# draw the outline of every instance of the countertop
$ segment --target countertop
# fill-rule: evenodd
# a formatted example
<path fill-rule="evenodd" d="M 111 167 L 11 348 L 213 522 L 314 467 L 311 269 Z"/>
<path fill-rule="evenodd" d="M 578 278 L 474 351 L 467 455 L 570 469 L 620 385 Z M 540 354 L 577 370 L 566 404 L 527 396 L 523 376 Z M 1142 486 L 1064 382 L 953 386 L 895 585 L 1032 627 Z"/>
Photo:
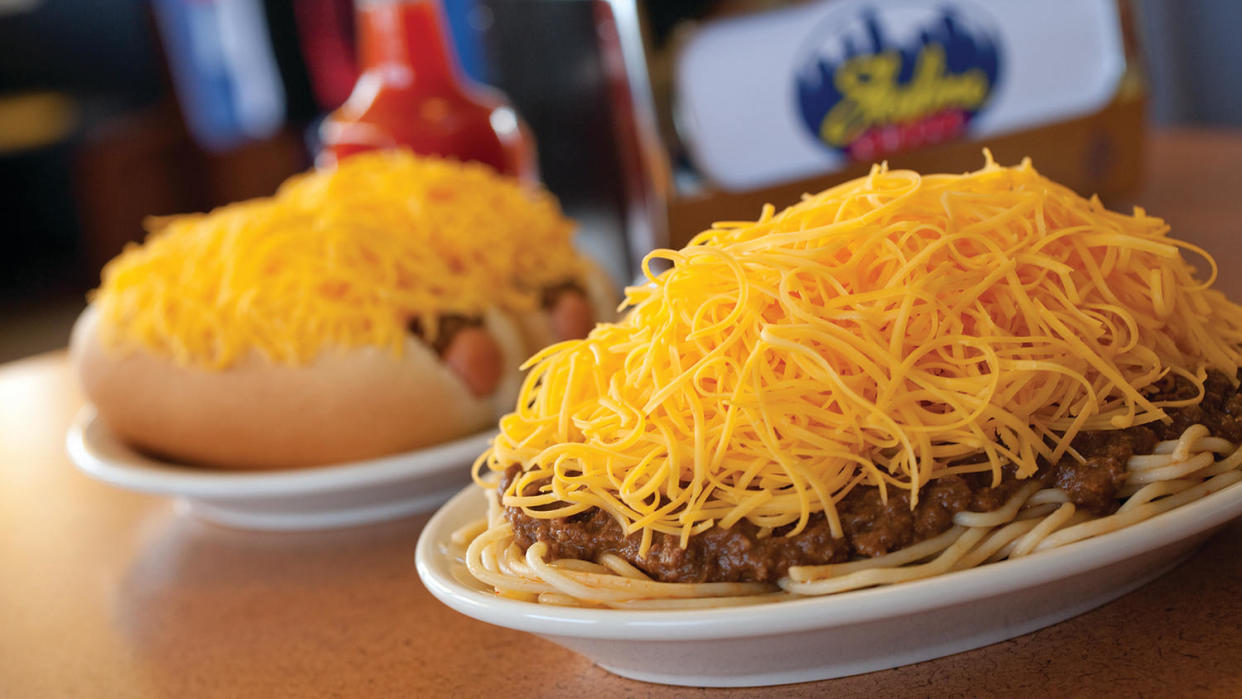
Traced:
<path fill-rule="evenodd" d="M 414 543 L 429 514 L 378 525 L 311 533 L 261 533 L 226 529 L 194 520 L 168 499 L 131 493 L 94 481 L 75 470 L 64 452 L 65 431 L 83 402 L 62 351 L 0 366 L 0 695 L 8 697 L 359 696 L 707 696 L 725 692 L 740 697 L 986 695 L 1242 695 L 1242 522 L 1230 524 L 1187 562 L 1149 585 L 1082 616 L 996 645 L 902 668 L 815 683 L 745 690 L 708 690 L 660 687 L 615 677 L 553 643 L 465 618 L 438 603 L 422 586 L 413 567 Z M 1242 278 L 1233 272 L 1242 258 L 1242 169 L 1242 132 L 1159 132 L 1149 139 L 1147 189 L 1134 200 L 1170 221 L 1176 235 L 1209 248 L 1221 263 L 1221 289 L 1242 299 Z"/>

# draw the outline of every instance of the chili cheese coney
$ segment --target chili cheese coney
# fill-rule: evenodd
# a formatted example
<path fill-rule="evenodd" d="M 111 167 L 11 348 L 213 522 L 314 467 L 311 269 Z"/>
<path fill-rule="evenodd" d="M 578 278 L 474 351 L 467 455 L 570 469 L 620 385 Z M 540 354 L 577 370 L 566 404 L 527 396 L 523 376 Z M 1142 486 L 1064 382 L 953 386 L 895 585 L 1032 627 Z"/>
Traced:
<path fill-rule="evenodd" d="M 272 197 L 228 205 L 210 213 L 152 219 L 148 239 L 109 263 L 71 337 L 71 353 L 87 395 L 108 427 L 125 442 L 145 451 L 186 463 L 240 469 L 292 468 L 369 458 L 432 445 L 486 429 L 513 400 L 520 383 L 519 364 L 535 350 L 522 327 L 533 317 L 549 327 L 584 335 L 596 321 L 612 318 L 607 279 L 572 248 L 572 226 L 548 193 L 528 189 L 481 166 L 390 151 L 352 157 L 335 169 L 295 176 Z M 560 303 L 547 303 L 549 291 L 559 289 Z"/>
<path fill-rule="evenodd" d="M 1168 225 L 1140 210 L 1120 215 L 1041 176 L 1028 163 L 1001 168 L 989 158 L 983 170 L 962 175 L 927 175 L 876 167 L 869 175 L 811 196 L 778 213 L 769 205 L 756 222 L 721 222 L 680 250 L 651 253 L 672 267 L 627 292 L 628 314 L 616 324 L 600 324 L 584 340 L 563 343 L 534 356 L 514 412 L 501 419 L 499 436 L 476 464 L 476 480 L 491 498 L 487 517 L 453 535 L 467 571 L 501 595 L 545 603 L 626 607 L 717 606 L 833 593 L 924 578 L 1007 558 L 1026 556 L 1132 525 L 1242 480 L 1241 309 L 1212 288 L 1216 265 L 1204 251 L 1168 236 Z M 1185 253 L 1203 256 L 1214 270 L 1208 280 L 1197 279 Z"/>

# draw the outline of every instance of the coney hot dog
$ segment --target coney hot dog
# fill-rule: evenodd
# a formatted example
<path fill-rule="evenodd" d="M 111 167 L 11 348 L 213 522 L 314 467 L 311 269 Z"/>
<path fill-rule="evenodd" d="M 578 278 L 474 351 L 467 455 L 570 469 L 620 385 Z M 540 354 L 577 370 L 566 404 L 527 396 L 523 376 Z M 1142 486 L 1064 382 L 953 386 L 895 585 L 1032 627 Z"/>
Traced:
<path fill-rule="evenodd" d="M 102 283 L 74 330 L 70 349 L 86 393 L 109 428 L 132 446 L 185 463 L 236 469 L 294 468 L 369 458 L 433 445 L 485 429 L 512 406 L 522 379 L 518 369 L 524 358 L 551 341 L 585 335 L 597 321 L 610 319 L 614 292 L 605 276 L 572 249 L 572 226 L 546 192 L 531 190 L 481 167 L 390 151 L 352 157 L 334 169 L 292 177 L 273 197 L 230 205 L 209 213 L 153 220 L 147 243 L 128 249 L 104 269 Z"/>

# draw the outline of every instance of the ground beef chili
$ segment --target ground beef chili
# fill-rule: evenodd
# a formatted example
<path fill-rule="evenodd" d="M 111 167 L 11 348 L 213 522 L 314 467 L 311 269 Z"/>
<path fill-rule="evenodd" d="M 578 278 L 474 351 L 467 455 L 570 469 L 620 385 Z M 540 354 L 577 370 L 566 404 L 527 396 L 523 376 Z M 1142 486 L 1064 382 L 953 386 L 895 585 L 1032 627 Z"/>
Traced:
<path fill-rule="evenodd" d="M 566 293 L 576 293 L 585 296 L 585 292 L 576 281 L 570 280 L 544 287 L 541 292 L 540 305 L 545 310 L 552 309 L 557 303 L 562 295 Z"/>
<path fill-rule="evenodd" d="M 551 557 L 593 560 L 605 552 L 619 555 L 662 582 L 775 582 L 793 565 L 818 565 L 881 555 L 935 536 L 951 527 L 954 513 L 964 510 L 983 512 L 1000 508 L 1023 484 L 1007 468 L 1001 483 L 993 488 L 991 473 L 942 476 L 922 488 L 917 506 L 911 509 L 908 493 L 890 488 L 886 503 L 875 487 L 856 487 L 837 504 L 844 537 L 834 538 L 822 513 L 813 514 L 807 526 L 796 536 L 783 536 L 788 530 L 777 529 L 761 539 L 759 527 L 744 519 L 728 529 L 714 527 L 690 538 L 684 550 L 678 537 L 656 533 L 646 558 L 639 558 L 640 535 L 625 535 L 614 518 L 597 508 L 566 518 L 536 519 L 513 507 L 505 511 L 514 528 L 516 542 L 523 550 L 538 540 L 547 543 Z M 1084 459 L 1082 463 L 1068 454 L 1054 464 L 1044 464 L 1034 477 L 1046 485 L 1063 489 L 1074 504 L 1097 514 L 1108 514 L 1117 508 L 1116 493 L 1124 481 L 1125 464 L 1133 454 L 1151 454 L 1158 441 L 1177 438 L 1190 424 L 1205 424 L 1212 434 L 1236 442 L 1242 441 L 1242 395 L 1222 373 L 1209 373 L 1202 403 L 1187 408 L 1169 409 L 1171 421 L 1122 430 L 1082 433 L 1071 444 Z M 1162 383 L 1153 398 L 1165 400 L 1195 396 L 1195 387 L 1178 377 Z M 519 470 L 513 465 L 501 480 L 502 493 Z"/>
<path fill-rule="evenodd" d="M 427 340 L 428 334 L 424 328 L 420 319 L 416 318 L 411 319 L 408 324 L 408 330 L 430 346 L 438 355 L 443 355 L 456 335 L 462 330 L 473 327 L 483 327 L 483 322 L 482 318 L 451 314 L 446 314 L 439 317 L 436 336 L 431 342 Z"/>

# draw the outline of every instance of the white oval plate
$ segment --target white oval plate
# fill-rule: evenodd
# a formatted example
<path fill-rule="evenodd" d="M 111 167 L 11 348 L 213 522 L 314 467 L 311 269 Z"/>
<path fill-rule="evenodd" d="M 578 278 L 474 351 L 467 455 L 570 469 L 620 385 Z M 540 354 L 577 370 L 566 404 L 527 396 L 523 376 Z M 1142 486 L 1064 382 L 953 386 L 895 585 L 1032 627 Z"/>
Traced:
<path fill-rule="evenodd" d="M 1237 483 L 1198 501 L 1121 530 L 1034 555 L 913 582 L 822 597 L 712 610 L 637 611 L 556 607 L 500 598 L 475 582 L 447 550 L 451 531 L 484 515 L 485 503 L 481 489 L 472 485 L 453 498 L 429 521 L 418 542 L 416 558 L 419 575 L 432 594 L 455 610 L 488 623 L 534 633 L 587 657 L 612 673 L 648 682 L 693 686 L 759 686 L 819 680 L 896 667 L 996 643 L 1070 618 L 1117 598 L 1164 573 L 1193 552 L 1217 528 L 1242 513 L 1242 483 Z"/>
<path fill-rule="evenodd" d="M 210 470 L 160 461 L 138 453 L 113 436 L 89 404 L 78 413 L 67 434 L 66 447 L 71 460 L 87 475 L 124 489 L 179 497 L 194 515 L 221 524 L 244 529 L 289 530 L 334 528 L 390 520 L 435 508 L 470 481 L 469 466 L 488 446 L 495 432 L 489 431 L 433 447 L 370 460 L 286 471 L 246 472 Z"/>

